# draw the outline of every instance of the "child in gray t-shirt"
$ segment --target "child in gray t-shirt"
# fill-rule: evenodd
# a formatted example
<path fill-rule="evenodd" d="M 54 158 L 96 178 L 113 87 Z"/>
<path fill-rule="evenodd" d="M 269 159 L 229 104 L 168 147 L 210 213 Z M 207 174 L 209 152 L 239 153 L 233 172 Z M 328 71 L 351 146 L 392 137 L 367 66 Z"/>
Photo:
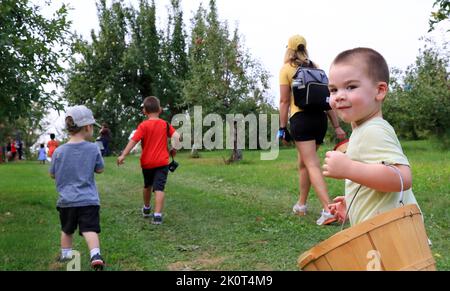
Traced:
<path fill-rule="evenodd" d="M 60 261 L 72 260 L 72 248 L 73 234 L 78 226 L 80 235 L 84 237 L 90 251 L 91 267 L 97 270 L 102 270 L 106 264 L 100 254 L 99 234 L 100 230 L 100 219 L 99 215 L 100 201 L 93 173 L 102 173 L 104 169 L 104 163 L 100 152 L 96 144 L 85 141 L 93 136 L 93 127 L 95 123 L 91 110 L 83 106 L 75 106 L 68 110 L 66 116 L 66 126 L 70 136 L 68 143 L 57 148 L 54 153 L 50 170 L 51 177 L 55 179 L 59 198 L 57 203 L 61 224 L 61 252 Z"/>

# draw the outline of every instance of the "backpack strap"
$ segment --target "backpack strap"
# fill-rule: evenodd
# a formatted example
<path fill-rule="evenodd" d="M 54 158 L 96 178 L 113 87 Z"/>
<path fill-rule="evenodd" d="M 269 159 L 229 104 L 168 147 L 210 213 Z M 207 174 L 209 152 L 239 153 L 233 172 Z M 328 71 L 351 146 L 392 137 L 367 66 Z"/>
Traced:
<path fill-rule="evenodd" d="M 293 79 L 296 78 L 299 72 L 302 68 L 314 68 L 314 64 L 310 59 L 309 62 L 307 65 L 299 65 L 293 77 Z"/>
<path fill-rule="evenodd" d="M 314 68 L 314 62 L 313 64 L 312 60 L 309 60 L 308 64 L 303 67 L 308 68 Z"/>
<path fill-rule="evenodd" d="M 166 121 L 167 134 L 167 138 L 170 138 L 170 124 Z M 171 156 L 172 161 L 174 161 L 174 157 L 173 156 L 168 149 L 169 153 L 170 157 Z"/>
<path fill-rule="evenodd" d="M 167 133 L 167 137 L 170 138 L 170 125 L 166 120 Z"/>

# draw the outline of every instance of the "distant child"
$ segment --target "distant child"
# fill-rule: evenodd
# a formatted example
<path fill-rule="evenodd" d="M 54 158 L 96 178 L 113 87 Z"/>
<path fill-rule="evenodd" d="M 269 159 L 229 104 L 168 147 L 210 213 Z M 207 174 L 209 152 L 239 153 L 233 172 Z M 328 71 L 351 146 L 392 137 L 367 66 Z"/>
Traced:
<path fill-rule="evenodd" d="M 0 155 L 0 163 L 5 162 L 6 156 L 6 146 L 5 146 L 2 144 L 0 144 L 0 150 L 1 148 Z"/>
<path fill-rule="evenodd" d="M 9 141 L 6 145 L 5 150 L 6 148 L 6 151 L 5 162 L 9 162 L 11 159 L 11 144 Z"/>
<path fill-rule="evenodd" d="M 13 162 L 16 159 L 17 153 L 16 143 L 15 143 L 14 139 L 10 139 L 11 154 L 11 158 Z"/>
<path fill-rule="evenodd" d="M 345 179 L 345 197 L 339 197 L 335 199 L 335 204 L 330 205 L 330 210 L 338 216 L 341 221 L 344 219 L 346 210 L 351 205 L 348 215 L 351 225 L 355 225 L 384 212 L 399 207 L 401 185 L 403 180 L 404 197 L 403 204 L 418 204 L 412 191 L 412 178 L 410 166 L 393 128 L 382 116 L 382 104 L 388 92 L 389 76 L 389 69 L 384 57 L 372 49 L 366 48 L 357 48 L 345 51 L 338 55 L 331 65 L 329 77 L 329 87 L 331 94 L 331 106 L 345 122 L 351 123 L 353 130 L 349 143 L 346 154 L 335 151 L 327 153 L 323 168 L 325 176 L 337 179 Z"/>
<path fill-rule="evenodd" d="M 84 106 L 76 106 L 69 109 L 66 114 L 65 123 L 71 139 L 65 144 L 55 150 L 49 174 L 56 180 L 56 185 L 59 196 L 57 207 L 59 213 L 62 231 L 61 236 L 61 261 L 70 260 L 72 256 L 72 248 L 73 234 L 78 226 L 80 235 L 84 237 L 90 251 L 91 267 L 96 270 L 102 270 L 105 264 L 100 252 L 99 234 L 100 230 L 100 201 L 93 173 L 101 174 L 104 170 L 104 162 L 98 147 L 93 143 L 86 141 L 93 137 L 93 128 L 95 121 L 91 111 Z"/>
<path fill-rule="evenodd" d="M 117 160 L 117 164 L 120 165 L 124 163 L 125 158 L 136 145 L 141 140 L 142 152 L 140 161 L 144 179 L 144 184 L 143 195 L 144 205 L 142 209 L 142 215 L 146 218 L 151 217 L 151 207 L 150 203 L 151 197 L 151 191 L 155 192 L 155 210 L 153 216 L 152 223 L 158 225 L 162 223 L 162 212 L 164 205 L 164 200 L 165 196 L 164 192 L 168 174 L 169 157 L 168 142 L 168 137 L 174 137 L 174 142 L 178 144 L 180 136 L 170 124 L 159 118 L 161 111 L 160 102 L 158 98 L 152 96 L 146 98 L 143 103 L 143 113 L 149 118 L 141 123 L 138 127 L 132 138 Z M 171 154 L 175 155 L 175 150 L 171 150 Z"/>
<path fill-rule="evenodd" d="M 105 156 L 109 156 L 110 153 L 109 144 L 111 141 L 112 136 L 111 131 L 107 123 L 103 123 L 100 131 L 101 137 L 101 141 L 103 146 L 102 155 Z"/>
<path fill-rule="evenodd" d="M 59 145 L 59 143 L 55 138 L 55 134 L 51 133 L 50 136 L 51 140 L 48 142 L 47 146 L 49 150 L 48 151 L 48 157 L 49 157 L 51 161 L 51 159 L 55 150 Z"/>
<path fill-rule="evenodd" d="M 18 138 L 16 141 L 16 145 L 18 157 L 18 160 L 23 160 L 23 144 L 22 140 Z"/>
<path fill-rule="evenodd" d="M 46 155 L 45 144 L 41 144 L 40 147 L 39 151 L 38 152 L 38 160 L 44 164 L 47 159 Z"/>

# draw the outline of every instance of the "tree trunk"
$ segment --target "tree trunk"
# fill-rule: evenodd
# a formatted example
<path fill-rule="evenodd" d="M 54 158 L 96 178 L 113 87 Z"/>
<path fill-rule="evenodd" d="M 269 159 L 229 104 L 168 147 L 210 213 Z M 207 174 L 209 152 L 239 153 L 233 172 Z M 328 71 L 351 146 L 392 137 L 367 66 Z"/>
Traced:
<path fill-rule="evenodd" d="M 237 132 L 237 123 L 235 120 L 234 125 L 234 137 L 233 150 L 232 155 L 229 161 L 231 163 L 238 161 L 240 161 L 243 159 L 243 155 L 242 150 L 238 149 Z"/>
<path fill-rule="evenodd" d="M 200 156 L 198 152 L 197 146 L 195 143 L 192 147 L 191 153 L 190 157 L 195 159 L 200 158 Z"/>

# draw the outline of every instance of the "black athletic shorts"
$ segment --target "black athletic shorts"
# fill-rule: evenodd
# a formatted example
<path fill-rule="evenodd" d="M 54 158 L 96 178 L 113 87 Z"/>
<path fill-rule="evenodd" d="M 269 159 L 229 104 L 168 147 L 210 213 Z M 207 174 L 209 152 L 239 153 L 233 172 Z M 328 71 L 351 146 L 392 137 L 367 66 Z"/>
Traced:
<path fill-rule="evenodd" d="M 61 226 L 61 230 L 66 234 L 71 235 L 74 233 L 78 225 L 80 235 L 85 232 L 92 232 L 99 233 L 101 232 L 100 225 L 100 219 L 99 214 L 100 210 L 100 206 L 85 206 L 83 207 L 74 207 L 64 208 L 56 207 L 59 212 Z"/>
<path fill-rule="evenodd" d="M 149 189 L 147 188 L 152 188 L 153 192 L 158 191 L 164 191 L 167 180 L 168 172 L 169 171 L 168 166 L 164 166 L 162 167 L 150 169 L 142 169 L 143 174 L 144 178 L 144 188 Z"/>
<path fill-rule="evenodd" d="M 317 145 L 323 144 L 327 129 L 328 124 L 326 112 L 322 111 L 315 111 L 307 112 L 303 111 L 295 114 L 290 119 L 290 132 L 293 139 L 297 142 L 299 142 L 315 140 Z"/>

